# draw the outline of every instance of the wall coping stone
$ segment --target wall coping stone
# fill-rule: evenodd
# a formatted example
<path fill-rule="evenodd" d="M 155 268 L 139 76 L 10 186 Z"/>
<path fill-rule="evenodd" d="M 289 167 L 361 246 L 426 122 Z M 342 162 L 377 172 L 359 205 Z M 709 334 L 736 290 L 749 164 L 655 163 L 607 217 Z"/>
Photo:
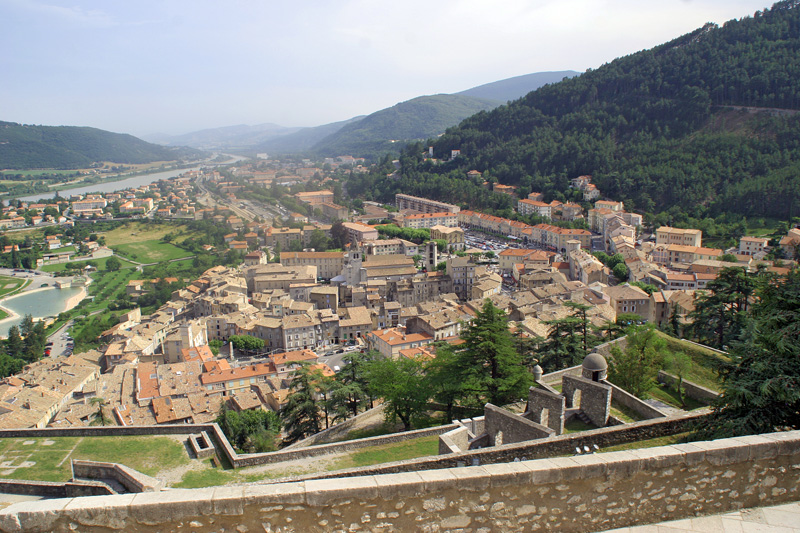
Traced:
<path fill-rule="evenodd" d="M 326 509 L 333 505 L 360 506 L 364 502 L 393 499 L 403 494 L 441 494 L 445 489 L 460 492 L 480 492 L 521 483 L 536 485 L 561 483 L 567 491 L 571 480 L 605 479 L 604 483 L 623 483 L 639 472 L 666 472 L 675 463 L 691 468 L 693 455 L 703 454 L 709 468 L 726 464 L 715 460 L 734 458 L 734 462 L 748 469 L 751 462 L 749 456 L 751 446 L 778 448 L 784 462 L 795 460 L 800 452 L 800 431 L 699 442 L 688 445 L 673 445 L 643 450 L 620 451 L 582 456 L 553 458 L 413 473 L 399 473 L 340 479 L 328 479 L 286 484 L 202 489 L 180 489 L 151 493 L 58 499 L 16 503 L 0 511 L 0 528 L 7 531 L 47 531 L 60 519 L 74 519 L 85 525 L 109 527 L 109 521 L 130 519 L 145 525 L 157 526 L 167 522 L 211 515 L 240 515 L 253 506 L 268 503 L 283 505 L 294 503 Z M 693 506 L 687 502 L 668 512 L 675 517 L 694 516 Z M 798 476 L 792 468 L 777 471 L 786 483 Z M 771 497 L 775 502 L 796 498 L 797 494 L 791 492 Z M 735 508 L 738 501 L 732 501 L 719 509 Z M 654 520 L 662 519 L 663 514 L 653 515 Z M 712 496 L 721 502 L 722 495 Z M 103 517 L 101 511 L 114 516 Z M 519 506 L 522 502 L 505 505 Z"/>

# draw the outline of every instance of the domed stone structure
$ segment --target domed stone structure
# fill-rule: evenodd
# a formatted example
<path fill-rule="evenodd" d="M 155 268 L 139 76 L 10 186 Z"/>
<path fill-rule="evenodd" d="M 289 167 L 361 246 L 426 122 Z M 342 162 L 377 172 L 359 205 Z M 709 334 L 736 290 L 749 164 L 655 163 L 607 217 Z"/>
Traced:
<path fill-rule="evenodd" d="M 582 364 L 582 377 L 596 382 L 607 379 L 608 364 L 604 357 L 598 353 L 591 353 L 586 356 Z"/>

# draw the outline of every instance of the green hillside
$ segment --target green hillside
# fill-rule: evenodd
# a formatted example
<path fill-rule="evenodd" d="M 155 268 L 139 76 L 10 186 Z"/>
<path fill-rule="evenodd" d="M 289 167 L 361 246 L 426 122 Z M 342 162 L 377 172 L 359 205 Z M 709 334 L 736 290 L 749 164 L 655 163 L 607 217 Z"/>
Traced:
<path fill-rule="evenodd" d="M 565 71 L 538 72 L 497 81 L 472 88 L 455 94 L 504 102 L 518 99 L 546 84 L 559 82 L 566 78 L 570 78 L 581 74 L 575 71 L 569 70 Z"/>
<path fill-rule="evenodd" d="M 335 133 L 348 124 L 359 121 L 365 117 L 360 116 L 343 121 L 313 127 L 303 128 L 293 133 L 264 141 L 248 151 L 253 153 L 262 152 L 266 152 L 272 154 L 283 154 L 303 152 L 310 150 L 313 146 L 327 137 Z"/>
<path fill-rule="evenodd" d="M 114 133 L 90 127 L 24 125 L 8 122 L 0 122 L 0 169 L 16 169 L 52 168 L 65 169 L 84 168 L 96 162 L 105 161 L 123 164 L 139 164 L 157 161 L 168 161 L 198 156 L 200 152 L 185 148 L 164 147 L 148 143 L 130 135 Z"/>
<path fill-rule="evenodd" d="M 391 182 L 367 178 L 347 185 L 350 192 L 388 200 L 396 190 L 501 209 L 511 204 L 481 192 L 479 184 L 467 181 L 466 172 L 475 168 L 505 184 L 518 184 L 521 197 L 532 190 L 545 192 L 546 200 L 564 197 L 571 177 L 590 173 L 604 196 L 625 201 L 626 208 L 661 215 L 658 220 L 667 224 L 687 215 L 699 218 L 731 212 L 749 216 L 787 217 L 800 214 L 795 205 L 800 197 L 800 110 L 800 2 L 793 0 L 775 4 L 772 8 L 718 27 L 711 24 L 661 46 L 624 57 L 574 78 L 544 87 L 511 104 L 472 116 L 433 142 L 436 158 L 447 159 L 452 149 L 460 149 L 463 156 L 439 165 L 421 158 L 427 143 L 410 147 L 403 156 L 402 178 Z"/>
<path fill-rule="evenodd" d="M 407 141 L 423 139 L 443 133 L 447 128 L 459 123 L 463 119 L 479 111 L 496 107 L 499 102 L 458 95 L 439 94 L 431 96 L 422 96 L 374 113 L 358 121 L 346 125 L 338 131 L 314 145 L 313 151 L 321 155 L 332 156 L 347 154 L 355 156 L 371 156 L 384 152 L 399 152 Z"/>

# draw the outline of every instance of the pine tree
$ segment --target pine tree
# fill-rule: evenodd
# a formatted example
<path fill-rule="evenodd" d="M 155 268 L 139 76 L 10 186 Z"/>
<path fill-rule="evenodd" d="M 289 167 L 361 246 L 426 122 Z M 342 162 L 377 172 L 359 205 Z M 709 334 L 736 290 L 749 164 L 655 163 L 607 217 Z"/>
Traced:
<path fill-rule="evenodd" d="M 432 395 L 432 390 L 425 376 L 425 364 L 422 359 L 401 357 L 397 359 L 388 358 L 377 360 L 371 363 L 367 370 L 367 376 L 375 393 L 384 400 L 386 418 L 389 422 L 399 418 L 403 424 L 405 430 L 411 429 L 413 422 L 421 417 L 427 410 L 428 401 Z"/>
<path fill-rule="evenodd" d="M 749 299 L 755 288 L 755 280 L 741 267 L 729 267 L 721 270 L 716 279 L 707 284 L 707 291 L 696 297 L 695 304 L 695 310 L 690 313 L 690 317 L 693 321 L 692 328 L 696 337 L 705 342 L 720 348 L 737 339 L 744 325 L 749 303 Z"/>
<path fill-rule="evenodd" d="M 731 352 L 735 365 L 724 377 L 724 393 L 714 406 L 712 415 L 694 435 L 698 438 L 707 439 L 770 432 L 782 429 L 800 429 L 800 330 L 800 274 L 795 269 L 785 279 L 760 285 L 757 293 L 758 299 L 752 310 L 752 321 L 743 334 L 745 341 L 735 344 Z"/>
<path fill-rule="evenodd" d="M 315 393 L 315 383 L 318 371 L 313 371 L 308 363 L 302 363 L 291 375 L 292 379 L 286 404 L 281 411 L 281 415 L 286 433 L 286 443 L 292 443 L 319 432 L 321 429 L 319 408 Z"/>
<path fill-rule="evenodd" d="M 667 349 L 666 342 L 658 333 L 655 327 L 650 325 L 632 326 L 627 330 L 626 345 L 624 351 L 617 346 L 611 347 L 611 356 L 609 360 L 609 380 L 634 395 L 641 398 L 645 397 L 646 393 L 656 385 L 656 379 L 658 372 L 663 366 L 665 359 L 669 354 Z"/>
<path fill-rule="evenodd" d="M 474 319 L 461 334 L 464 343 L 456 350 L 462 379 L 464 384 L 465 403 L 481 406 L 485 401 L 501 406 L 526 397 L 528 389 L 533 382 L 532 375 L 526 370 L 521 357 L 515 349 L 513 337 L 509 331 L 506 317 L 504 312 L 487 299 Z"/>

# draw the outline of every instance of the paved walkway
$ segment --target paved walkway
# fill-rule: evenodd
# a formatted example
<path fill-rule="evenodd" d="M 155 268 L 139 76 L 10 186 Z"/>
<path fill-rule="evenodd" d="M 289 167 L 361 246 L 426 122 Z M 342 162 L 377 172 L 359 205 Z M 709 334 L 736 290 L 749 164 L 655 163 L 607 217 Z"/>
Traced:
<path fill-rule="evenodd" d="M 672 533 L 687 532 L 710 533 L 800 533 L 800 503 L 793 503 L 778 506 L 747 509 L 719 515 L 680 520 L 611 530 L 604 533 Z"/>

